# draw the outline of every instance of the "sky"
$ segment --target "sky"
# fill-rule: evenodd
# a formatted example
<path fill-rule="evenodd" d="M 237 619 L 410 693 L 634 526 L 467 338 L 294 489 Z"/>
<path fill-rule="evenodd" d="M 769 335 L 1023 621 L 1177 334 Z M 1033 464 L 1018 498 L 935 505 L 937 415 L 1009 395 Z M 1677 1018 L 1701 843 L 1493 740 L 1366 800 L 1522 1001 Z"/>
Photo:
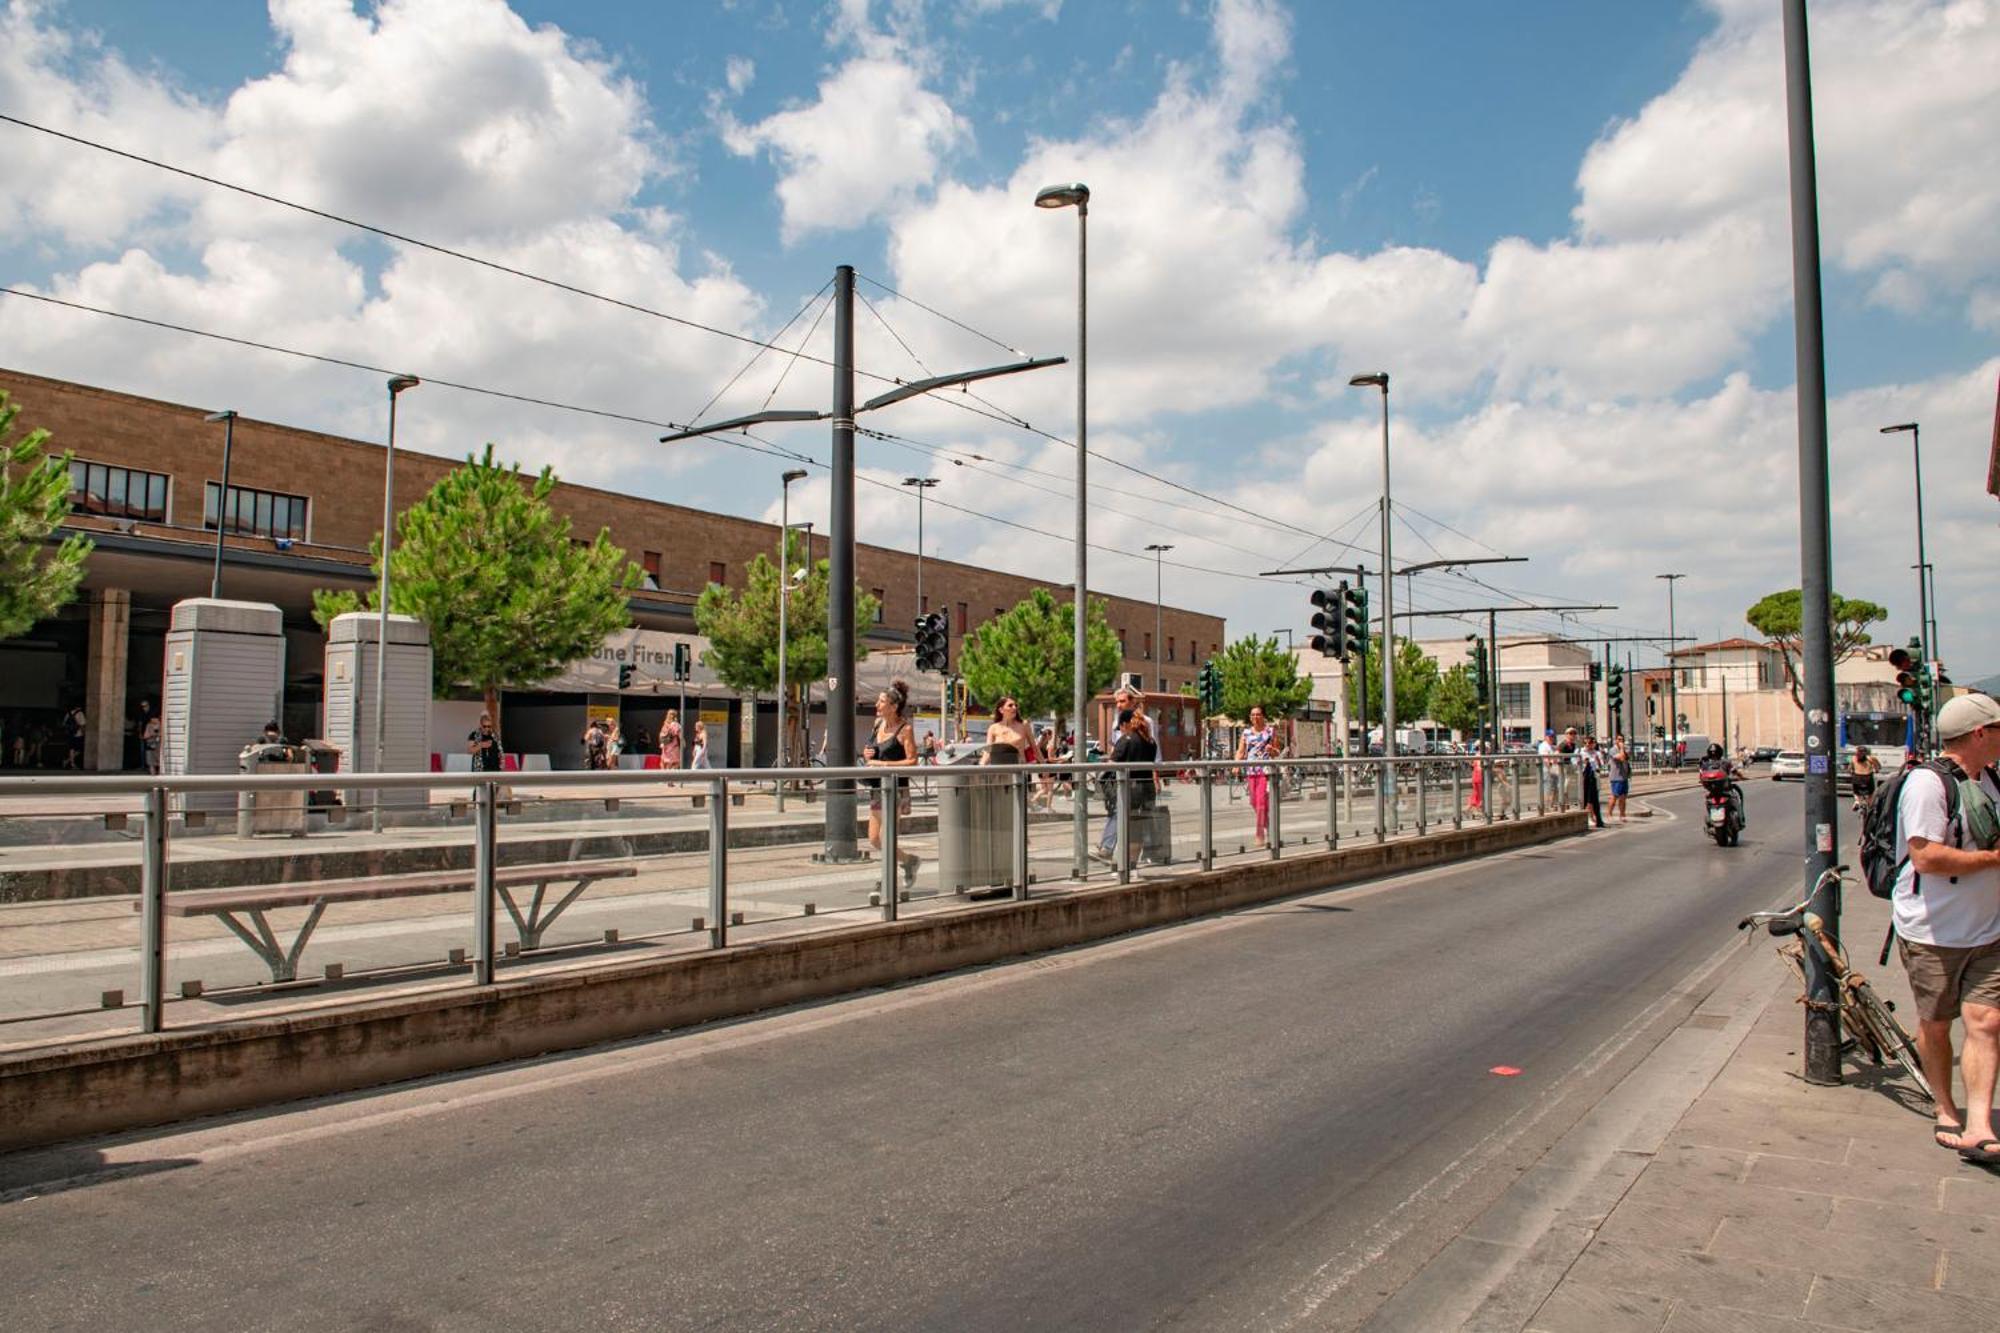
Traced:
<path fill-rule="evenodd" d="M 792 511 L 824 524 L 830 444 L 824 423 L 665 446 L 653 424 L 829 404 L 831 328 L 823 291 L 840 263 L 861 274 L 855 345 L 864 399 L 896 379 L 1076 351 L 1078 217 L 1032 207 L 1040 186 L 1086 181 L 1092 589 L 1152 597 L 1157 543 L 1166 600 L 1227 616 L 1232 637 L 1306 625 L 1308 586 L 1263 570 L 1380 562 L 1381 399 L 1349 376 L 1389 372 L 1395 565 L 1458 557 L 1526 558 L 1398 581 L 1405 605 L 1608 604 L 1593 615 L 1509 614 L 1502 631 L 1661 635 L 1671 571 L 1681 633 L 1725 638 L 1764 593 L 1798 585 L 1798 489 L 1783 65 L 1778 0 L 1405 0 L 875 0 L 569 0 L 207 0 L 199 9 L 130 0 L 0 0 L 0 113 L 398 234 L 400 241 L 0 121 L 0 272 L 13 290 L 592 411 L 539 406 L 430 383 L 402 399 L 397 444 L 460 457 L 483 444 L 571 481 L 775 521 L 781 471 L 812 459 Z M 2000 625 L 1979 611 L 2000 515 L 1983 485 L 2000 371 L 2000 0 L 1819 0 L 1812 8 L 1836 590 L 1889 608 L 1883 640 L 1917 632 L 1911 440 L 1878 427 L 1919 420 L 1943 660 L 1960 681 L 2000 671 Z M 910 475 L 936 476 L 924 523 L 929 553 L 1067 583 L 1074 563 L 1075 362 L 864 415 L 857 511 L 861 540 L 908 547 L 916 537 Z M 382 376 L 9 296 L 0 299 L 0 365 L 362 438 L 385 430 Z M 551 280 L 542 284 L 409 243 L 418 240 Z M 1467 622 L 1426 618 L 1419 636 L 1465 634 Z"/>

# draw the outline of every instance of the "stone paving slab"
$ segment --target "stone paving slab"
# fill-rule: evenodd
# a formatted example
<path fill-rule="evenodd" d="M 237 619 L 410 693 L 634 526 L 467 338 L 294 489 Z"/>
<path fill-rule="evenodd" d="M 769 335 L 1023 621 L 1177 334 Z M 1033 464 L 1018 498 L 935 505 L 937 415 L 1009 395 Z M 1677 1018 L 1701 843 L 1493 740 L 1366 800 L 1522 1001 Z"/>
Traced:
<path fill-rule="evenodd" d="M 1812 1087 L 1801 1077 L 1803 1026 L 1794 980 L 1773 957 L 1771 998 L 1726 1065 L 1690 1106 L 1563 1276 L 1520 1327 L 1540 1333 L 1624 1333 L 1763 1333 L 1767 1330 L 1964 1330 L 2000 1327 L 2000 1174 L 1965 1162 L 1931 1142 L 1929 1106 L 1898 1068 L 1849 1063 L 1842 1087 Z M 1862 895 L 1849 896 L 1845 929 L 1877 991 L 1913 1013 L 1900 968 L 1875 969 L 1870 942 L 1881 937 L 1887 905 Z"/>

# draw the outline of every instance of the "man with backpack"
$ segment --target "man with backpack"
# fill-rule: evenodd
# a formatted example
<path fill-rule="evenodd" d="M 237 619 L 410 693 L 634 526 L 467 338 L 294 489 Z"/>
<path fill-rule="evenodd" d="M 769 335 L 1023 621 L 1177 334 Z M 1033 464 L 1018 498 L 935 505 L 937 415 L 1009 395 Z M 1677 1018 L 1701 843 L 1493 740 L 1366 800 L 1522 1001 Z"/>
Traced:
<path fill-rule="evenodd" d="M 1863 864 L 1874 892 L 1888 888 L 1901 955 L 1919 1014 L 1918 1048 L 1935 1096 L 1935 1142 L 1977 1164 L 2000 1164 L 2000 1127 L 1992 1120 L 1996 1075 L 2000 1068 L 2000 814 L 2000 781 L 1992 767 L 2000 758 L 2000 701 L 1972 693 L 1949 700 L 1936 717 L 1942 755 L 1897 776 L 1876 803 L 1864 825 Z M 1962 1064 L 1966 1095 L 1962 1116 L 1953 1098 L 1952 1020 L 1964 1020 Z M 1881 856 L 1882 822 L 1874 813 L 1882 806 L 1894 811 L 1893 862 Z"/>

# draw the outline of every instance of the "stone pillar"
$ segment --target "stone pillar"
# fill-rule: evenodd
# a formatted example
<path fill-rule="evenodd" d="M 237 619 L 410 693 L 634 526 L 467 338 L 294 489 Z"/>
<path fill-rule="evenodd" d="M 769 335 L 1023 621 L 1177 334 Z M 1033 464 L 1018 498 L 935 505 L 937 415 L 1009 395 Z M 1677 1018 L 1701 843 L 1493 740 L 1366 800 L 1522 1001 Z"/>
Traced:
<path fill-rule="evenodd" d="M 131 595 L 129 589 L 107 588 L 89 593 L 89 633 L 84 708 L 88 719 L 83 766 L 90 770 L 115 773 L 123 768 Z"/>

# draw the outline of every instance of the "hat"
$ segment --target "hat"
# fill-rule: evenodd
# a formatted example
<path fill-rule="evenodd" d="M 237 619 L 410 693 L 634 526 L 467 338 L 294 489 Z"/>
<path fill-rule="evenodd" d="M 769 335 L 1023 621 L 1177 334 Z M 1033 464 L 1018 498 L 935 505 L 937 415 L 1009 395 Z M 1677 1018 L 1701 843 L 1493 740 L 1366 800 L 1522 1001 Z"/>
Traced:
<path fill-rule="evenodd" d="M 2000 702 L 1985 694 L 1971 693 L 1954 697 L 1945 703 L 1937 715 L 1936 724 L 1937 733 L 1942 740 L 1954 740 L 1983 726 L 2000 725 Z"/>

